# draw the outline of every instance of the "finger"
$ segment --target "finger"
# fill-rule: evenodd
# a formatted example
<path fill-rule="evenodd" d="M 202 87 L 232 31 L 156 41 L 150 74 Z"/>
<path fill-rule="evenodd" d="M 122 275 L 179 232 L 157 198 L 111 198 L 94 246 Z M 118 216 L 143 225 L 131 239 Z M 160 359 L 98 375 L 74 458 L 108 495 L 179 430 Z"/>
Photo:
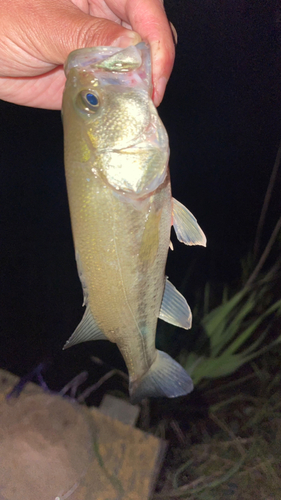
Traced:
<path fill-rule="evenodd" d="M 154 90 L 153 98 L 156 105 L 159 105 L 163 97 L 167 82 L 170 76 L 173 66 L 175 54 L 175 48 L 171 31 L 170 25 L 167 19 L 161 0 L 142 0 L 142 3 L 135 0 L 128 0 L 126 6 L 128 18 L 133 30 L 140 34 L 140 36 L 150 44 L 152 55 L 152 74 Z"/>
<path fill-rule="evenodd" d="M 122 25 L 129 28 L 131 27 L 136 32 L 140 34 L 141 38 L 149 43 L 151 47 L 152 59 L 152 75 L 154 91 L 153 98 L 156 105 L 160 104 L 164 94 L 165 88 L 173 66 L 175 54 L 175 50 L 172 32 L 171 28 L 166 16 L 162 0 L 104 0 L 103 5 L 110 9 L 110 12 L 115 14 L 116 18 L 122 20 Z M 94 12 L 100 0 L 88 0 L 90 5 L 91 12 Z"/>

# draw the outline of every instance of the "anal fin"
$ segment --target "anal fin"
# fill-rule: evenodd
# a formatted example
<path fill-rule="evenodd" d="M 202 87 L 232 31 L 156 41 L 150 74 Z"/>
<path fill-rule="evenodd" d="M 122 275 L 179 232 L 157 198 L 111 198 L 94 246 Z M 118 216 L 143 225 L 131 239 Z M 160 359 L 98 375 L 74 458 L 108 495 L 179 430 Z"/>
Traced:
<path fill-rule="evenodd" d="M 193 215 L 187 208 L 174 198 L 173 199 L 173 208 L 172 212 L 173 216 L 173 224 L 178 240 L 183 243 L 187 245 L 199 245 L 206 246 L 206 237 L 204 233 L 198 224 L 196 219 Z"/>
<path fill-rule="evenodd" d="M 159 318 L 169 323 L 182 328 L 187 329 L 191 329 L 192 318 L 192 314 L 189 306 L 186 301 L 186 300 L 174 286 L 173 284 L 166 279 L 166 282 L 162 302 L 159 315 Z"/>
<path fill-rule="evenodd" d="M 87 341 L 96 340 L 108 340 L 107 338 L 101 331 L 97 325 L 95 320 L 93 317 L 89 306 L 87 306 L 85 312 L 81 321 L 69 339 L 64 345 L 63 349 L 65 349 L 79 343 Z"/>

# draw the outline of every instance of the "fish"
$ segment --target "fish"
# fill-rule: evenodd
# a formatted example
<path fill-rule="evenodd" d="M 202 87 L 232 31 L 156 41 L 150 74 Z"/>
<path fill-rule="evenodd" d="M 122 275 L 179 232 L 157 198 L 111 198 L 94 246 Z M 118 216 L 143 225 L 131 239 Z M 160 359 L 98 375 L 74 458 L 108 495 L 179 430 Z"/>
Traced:
<path fill-rule="evenodd" d="M 85 311 L 81 321 L 64 347 L 68 347 L 84 341 L 106 339 L 117 344 L 128 369 L 130 401 L 134 404 L 148 397 L 176 397 L 188 394 L 193 388 L 192 379 L 182 366 L 166 353 L 155 348 L 155 337 L 158 318 L 188 330 L 191 326 L 192 313 L 185 299 L 164 274 L 170 242 L 171 225 L 173 226 L 178 239 L 187 245 L 206 245 L 206 238 L 195 217 L 178 201 L 172 198 L 169 168 L 169 144 L 167 132 L 152 101 L 151 57 L 149 47 L 144 41 L 139 44 L 122 49 L 115 47 L 98 47 L 79 49 L 70 53 L 65 65 L 66 82 L 63 96 L 62 115 L 64 134 L 64 151 L 66 180 L 77 267 L 83 291 Z"/>

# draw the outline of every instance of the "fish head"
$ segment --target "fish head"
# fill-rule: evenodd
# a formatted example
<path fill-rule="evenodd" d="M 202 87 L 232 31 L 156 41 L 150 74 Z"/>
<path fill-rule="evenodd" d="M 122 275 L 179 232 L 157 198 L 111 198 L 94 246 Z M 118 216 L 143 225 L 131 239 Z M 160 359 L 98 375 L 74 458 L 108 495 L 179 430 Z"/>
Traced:
<path fill-rule="evenodd" d="M 67 78 L 63 100 L 63 117 L 66 146 L 71 151 L 72 159 L 89 165 L 95 175 L 100 175 L 114 189 L 135 197 L 142 197 L 152 192 L 162 183 L 167 173 L 169 151 L 167 134 L 151 98 L 152 91 L 150 49 L 145 43 L 123 49 L 112 47 L 100 47 L 80 49 L 71 53 L 65 65 L 65 71 Z"/>

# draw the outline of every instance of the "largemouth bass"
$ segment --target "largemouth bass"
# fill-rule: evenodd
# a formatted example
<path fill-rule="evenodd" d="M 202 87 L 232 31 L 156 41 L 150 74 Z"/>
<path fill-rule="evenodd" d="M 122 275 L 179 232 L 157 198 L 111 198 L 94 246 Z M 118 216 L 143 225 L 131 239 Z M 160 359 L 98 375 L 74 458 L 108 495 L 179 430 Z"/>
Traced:
<path fill-rule="evenodd" d="M 173 224 L 178 239 L 188 245 L 206 245 L 206 239 L 194 216 L 181 204 L 172 198 L 168 166 L 169 150 L 167 133 L 152 102 L 151 64 L 149 47 L 143 43 L 125 49 L 102 47 L 79 49 L 70 54 L 65 66 L 67 79 L 63 99 L 63 114 L 66 178 L 78 273 L 83 287 L 85 311 L 83 318 L 65 346 L 68 347 L 80 342 L 98 339 L 107 339 L 117 344 L 125 360 L 129 374 L 129 390 L 132 403 L 136 403 L 145 397 L 160 396 L 175 397 L 189 393 L 193 388 L 192 380 L 183 368 L 167 354 L 155 349 L 155 336 L 158 317 L 177 326 L 187 329 L 191 327 L 191 311 L 185 299 L 165 277 L 165 267 L 170 241 L 170 231 Z"/>

